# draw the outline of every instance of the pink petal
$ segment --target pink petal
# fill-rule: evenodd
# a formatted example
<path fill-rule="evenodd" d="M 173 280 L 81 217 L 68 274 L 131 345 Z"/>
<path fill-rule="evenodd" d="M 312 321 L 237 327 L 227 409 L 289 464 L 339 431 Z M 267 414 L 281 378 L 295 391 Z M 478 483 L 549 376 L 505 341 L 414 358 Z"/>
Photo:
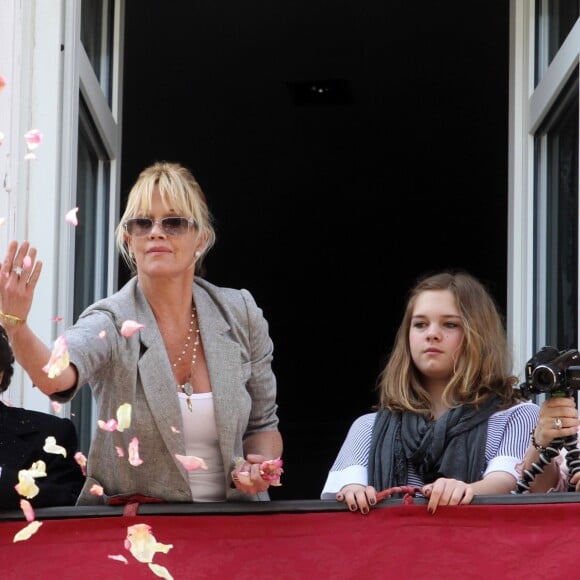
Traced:
<path fill-rule="evenodd" d="M 121 329 L 121 333 L 124 337 L 128 338 L 132 336 L 141 329 L 145 328 L 144 325 L 132 320 L 125 320 L 122 325 Z"/>
<path fill-rule="evenodd" d="M 116 452 L 117 450 L 118 457 L 123 458 L 125 455 L 124 449 L 118 446 L 115 446 Z"/>
<path fill-rule="evenodd" d="M 28 255 L 27 254 L 23 260 L 23 266 L 21 266 L 25 269 L 29 269 L 31 265 L 31 257 Z"/>
<path fill-rule="evenodd" d="M 106 422 L 102 420 L 99 419 L 97 422 L 99 427 L 100 428 L 105 431 L 112 432 L 116 431 L 117 429 L 117 422 L 116 420 L 111 418 Z"/>
<path fill-rule="evenodd" d="M 103 487 L 97 484 L 93 484 L 90 489 L 89 492 L 94 495 L 98 496 L 102 496 L 104 492 Z"/>
<path fill-rule="evenodd" d="M 0 91 L 2 91 L 5 87 L 7 83 L 6 79 L 7 78 L 2 75 L 0 75 Z"/>
<path fill-rule="evenodd" d="M 60 322 L 64 320 L 64 317 L 60 316 L 56 316 L 51 319 L 56 322 Z"/>
<path fill-rule="evenodd" d="M 139 443 L 137 437 L 133 437 L 133 438 L 129 444 L 128 448 L 129 456 L 129 463 L 133 466 L 140 466 L 144 461 L 140 459 L 139 454 Z"/>
<path fill-rule="evenodd" d="M 33 521 L 15 535 L 13 539 L 13 543 L 20 541 L 26 540 L 36 533 L 42 524 L 42 522 L 37 521 Z"/>
<path fill-rule="evenodd" d="M 128 564 L 128 561 L 126 557 L 122 555 L 108 555 L 108 558 L 114 560 L 119 561 L 125 564 Z"/>
<path fill-rule="evenodd" d="M 62 335 L 56 339 L 52 353 L 49 362 L 41 369 L 47 373 L 49 378 L 56 378 L 70 365 L 68 349 L 65 337 Z"/>
<path fill-rule="evenodd" d="M 24 138 L 28 148 L 30 152 L 31 151 L 37 148 L 42 142 L 43 136 L 41 132 L 37 129 L 33 129 L 24 134 Z"/>
<path fill-rule="evenodd" d="M 86 476 L 86 468 L 87 460 L 85 456 L 82 452 L 78 451 L 79 452 L 75 453 L 74 458 L 77 463 L 81 468 L 84 475 Z"/>
<path fill-rule="evenodd" d="M 73 225 L 73 226 L 77 226 L 78 224 L 77 213 L 79 208 L 75 207 L 67 212 L 65 216 L 65 221 Z"/>
<path fill-rule="evenodd" d="M 199 469 L 207 470 L 208 467 L 204 459 L 196 456 L 186 456 L 175 454 L 175 456 L 180 462 L 187 471 L 191 471 Z"/>
<path fill-rule="evenodd" d="M 101 330 L 98 335 L 100 339 L 104 339 L 106 336 L 106 332 L 105 330 Z"/>
<path fill-rule="evenodd" d="M 21 499 L 20 502 L 20 507 L 24 514 L 27 521 L 29 522 L 34 521 L 35 517 L 34 511 L 30 503 L 25 499 Z"/>
<path fill-rule="evenodd" d="M 55 401 L 51 401 L 51 406 L 53 410 L 55 413 L 59 413 L 61 410 L 62 406 L 59 402 Z"/>
<path fill-rule="evenodd" d="M 171 431 L 175 434 L 179 434 L 181 431 L 175 427 L 173 426 L 171 426 Z"/>

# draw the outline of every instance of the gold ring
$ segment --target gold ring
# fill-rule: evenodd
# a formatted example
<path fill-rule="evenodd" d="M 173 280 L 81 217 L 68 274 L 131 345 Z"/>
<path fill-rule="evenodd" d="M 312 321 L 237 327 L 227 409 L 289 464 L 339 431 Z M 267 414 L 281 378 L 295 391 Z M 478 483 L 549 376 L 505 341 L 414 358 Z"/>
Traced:
<path fill-rule="evenodd" d="M 559 430 L 562 429 L 563 426 L 561 418 L 557 417 L 553 419 L 553 427 L 555 430 Z"/>
<path fill-rule="evenodd" d="M 20 266 L 14 266 L 12 270 L 16 275 L 20 277 L 21 276 L 23 272 L 23 268 Z"/>

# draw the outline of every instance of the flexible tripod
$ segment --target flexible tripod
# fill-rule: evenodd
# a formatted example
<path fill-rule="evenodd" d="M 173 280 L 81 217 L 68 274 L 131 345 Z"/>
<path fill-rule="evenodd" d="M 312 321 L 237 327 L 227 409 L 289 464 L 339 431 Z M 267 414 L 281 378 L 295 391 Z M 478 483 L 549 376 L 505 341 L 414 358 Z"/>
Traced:
<path fill-rule="evenodd" d="M 511 492 L 513 494 L 520 494 L 529 491 L 530 485 L 538 474 L 543 473 L 545 467 L 559 454 L 563 446 L 567 450 L 566 461 L 569 471 L 569 477 L 571 477 L 580 470 L 580 450 L 577 446 L 578 440 L 577 434 L 562 438 L 556 438 L 551 443 L 540 455 L 538 461 L 533 463 L 530 470 L 523 470 L 523 478 L 517 482 L 516 489 Z M 575 486 L 568 483 L 568 487 L 567 491 L 575 491 Z"/>

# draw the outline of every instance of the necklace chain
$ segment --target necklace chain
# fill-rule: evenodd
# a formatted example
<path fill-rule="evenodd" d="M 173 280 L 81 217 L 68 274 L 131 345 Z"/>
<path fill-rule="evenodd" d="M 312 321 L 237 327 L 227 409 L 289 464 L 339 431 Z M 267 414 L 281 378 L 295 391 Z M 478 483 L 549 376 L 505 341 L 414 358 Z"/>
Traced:
<path fill-rule="evenodd" d="M 196 363 L 197 355 L 197 350 L 200 343 L 200 334 L 199 325 L 196 325 L 196 310 L 195 305 L 192 305 L 192 311 L 186 341 L 180 354 L 173 364 L 173 368 L 176 369 L 178 364 L 180 364 L 185 356 L 193 339 L 193 347 L 190 370 L 186 382 L 183 384 L 178 384 L 177 387 L 178 391 L 182 392 L 188 396 L 187 402 L 189 411 L 192 410 L 190 398 L 193 393 L 193 388 L 191 381 L 192 373 Z"/>

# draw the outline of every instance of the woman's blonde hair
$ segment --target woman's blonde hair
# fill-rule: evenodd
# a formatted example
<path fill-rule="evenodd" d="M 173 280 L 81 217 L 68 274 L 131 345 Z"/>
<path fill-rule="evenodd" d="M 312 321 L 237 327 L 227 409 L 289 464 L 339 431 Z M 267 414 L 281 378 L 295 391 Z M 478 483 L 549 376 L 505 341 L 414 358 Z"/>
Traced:
<path fill-rule="evenodd" d="M 204 241 L 204 246 L 196 262 L 196 273 L 201 271 L 204 257 L 215 243 L 216 236 L 213 224 L 213 219 L 206 202 L 206 198 L 200 186 L 190 171 L 180 164 L 161 161 L 153 164 L 142 171 L 129 193 L 125 211 L 116 229 L 115 236 L 118 249 L 121 255 L 133 273 L 135 273 L 135 262 L 128 249 L 124 225 L 127 220 L 135 217 L 148 216 L 151 209 L 154 188 L 158 185 L 160 195 L 165 206 L 174 210 L 178 215 L 194 219 L 200 236 Z"/>
<path fill-rule="evenodd" d="M 386 408 L 397 411 L 409 411 L 431 415 L 431 401 L 429 393 L 422 387 L 420 375 L 412 360 L 409 343 L 409 333 L 413 312 L 418 296 L 425 291 L 448 290 L 453 294 L 462 320 L 464 335 L 461 352 L 456 362 L 453 375 L 444 390 L 442 400 L 450 408 L 466 405 L 478 406 L 494 394 L 500 397 L 504 407 L 509 407 L 524 398 L 519 390 L 515 389 L 517 377 L 512 374 L 513 363 L 502 318 L 494 300 L 482 283 L 466 272 L 443 272 L 420 279 L 410 292 L 402 322 L 396 335 L 394 347 L 377 383 L 379 394 L 378 408 Z"/>

